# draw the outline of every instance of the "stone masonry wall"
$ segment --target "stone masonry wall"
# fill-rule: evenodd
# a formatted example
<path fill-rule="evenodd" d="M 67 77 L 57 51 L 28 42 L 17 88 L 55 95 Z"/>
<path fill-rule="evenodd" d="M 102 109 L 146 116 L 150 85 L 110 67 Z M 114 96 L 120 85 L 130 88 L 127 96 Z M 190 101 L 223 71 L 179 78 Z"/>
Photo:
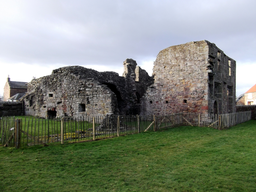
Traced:
<path fill-rule="evenodd" d="M 205 113 L 208 109 L 208 73 L 205 64 L 207 63 L 208 55 L 208 44 L 203 40 L 202 42 L 193 42 L 181 45 L 173 46 L 163 50 L 159 53 L 155 62 L 154 65 L 153 73 L 155 81 L 153 86 L 149 87 L 145 97 L 143 99 L 142 107 L 141 111 L 143 111 L 147 114 L 153 114 L 162 115 L 183 112 L 194 112 Z"/>
<path fill-rule="evenodd" d="M 227 56 L 227 55 L 214 44 L 207 42 L 209 47 L 209 55 L 207 68 L 208 70 L 209 78 L 208 82 L 209 86 L 209 113 L 217 113 L 221 114 L 228 113 L 232 113 L 236 111 L 236 103 L 235 105 L 236 97 L 236 61 Z"/>
<path fill-rule="evenodd" d="M 184 112 L 189 112 L 205 114 L 205 116 L 210 113 L 228 113 L 235 112 L 235 78 L 236 64 L 234 60 L 226 56 L 216 45 L 206 41 L 198 41 L 170 47 L 160 51 L 154 64 L 153 74 L 155 80 L 153 85 L 149 87 L 145 95 L 142 100 L 141 106 L 141 110 L 146 115 L 152 114 L 161 115 Z"/>
<path fill-rule="evenodd" d="M 120 77 L 116 72 L 100 72 L 82 67 L 78 66 L 65 67 L 54 70 L 51 75 L 37 79 L 32 80 L 28 85 L 28 92 L 24 99 L 26 110 L 26 114 L 47 118 L 68 116 L 73 117 L 79 117 L 85 115 L 100 115 L 104 116 L 109 114 L 139 114 L 139 109 L 137 100 L 139 100 L 136 93 L 137 89 L 136 83 L 141 84 L 139 87 L 147 86 L 149 84 L 145 82 L 135 82 L 135 75 L 136 61 L 130 59 L 130 60 L 125 63 L 127 70 L 125 77 Z M 152 79 L 147 73 L 140 75 L 142 79 L 152 83 Z M 144 88 L 138 91 L 147 90 Z M 131 68 L 130 63 L 134 63 L 133 64 Z"/>

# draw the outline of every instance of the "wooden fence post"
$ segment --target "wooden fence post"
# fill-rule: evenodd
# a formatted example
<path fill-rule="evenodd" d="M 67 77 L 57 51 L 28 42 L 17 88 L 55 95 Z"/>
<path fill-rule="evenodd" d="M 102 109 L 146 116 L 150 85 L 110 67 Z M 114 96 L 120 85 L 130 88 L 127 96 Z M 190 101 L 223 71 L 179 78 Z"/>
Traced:
<path fill-rule="evenodd" d="M 155 115 L 153 115 L 154 127 L 153 128 L 155 132 L 156 130 L 156 119 Z"/>
<path fill-rule="evenodd" d="M 218 117 L 219 123 L 218 121 L 219 126 L 219 130 L 221 130 L 221 115 L 219 115 Z"/>
<path fill-rule="evenodd" d="M 93 140 L 95 140 L 95 134 L 96 136 L 95 129 L 95 117 L 93 117 Z"/>
<path fill-rule="evenodd" d="M 137 121 L 138 133 L 140 133 L 140 118 L 138 114 L 137 116 Z"/>
<path fill-rule="evenodd" d="M 21 130 L 20 132 L 21 126 L 21 122 L 20 124 L 21 120 L 20 119 L 16 119 L 18 120 L 15 120 L 15 146 L 17 149 L 20 148 L 20 137 L 21 135 L 20 136 Z"/>
<path fill-rule="evenodd" d="M 118 116 L 117 119 L 117 137 L 121 136 L 120 135 L 119 133 L 120 131 L 120 116 Z"/>
<path fill-rule="evenodd" d="M 64 144 L 64 118 L 62 118 L 61 121 L 61 144 Z"/>
<path fill-rule="evenodd" d="M 198 127 L 200 127 L 200 114 L 198 114 Z"/>

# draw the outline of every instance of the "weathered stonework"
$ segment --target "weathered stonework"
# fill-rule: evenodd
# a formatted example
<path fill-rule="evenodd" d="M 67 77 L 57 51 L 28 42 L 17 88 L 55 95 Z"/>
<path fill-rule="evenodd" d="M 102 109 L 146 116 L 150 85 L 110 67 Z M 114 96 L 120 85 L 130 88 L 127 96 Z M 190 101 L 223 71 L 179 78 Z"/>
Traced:
<path fill-rule="evenodd" d="M 126 70 L 124 77 L 120 77 L 116 72 L 100 72 L 82 67 L 78 66 L 65 67 L 54 70 L 51 75 L 32 80 L 28 85 L 28 92 L 24 99 L 26 110 L 26 115 L 32 115 L 46 118 L 55 117 L 62 117 L 66 116 L 73 117 L 79 117 L 85 115 L 101 115 L 103 116 L 113 114 L 140 114 L 139 99 L 145 92 L 148 86 L 153 80 L 145 71 L 139 68 L 137 70 L 140 75 L 140 79 L 136 81 L 135 69 L 138 68 L 135 60 L 128 59 L 123 63 Z"/>
<path fill-rule="evenodd" d="M 170 47 L 160 51 L 154 64 L 153 77 L 149 76 L 146 71 L 137 66 L 137 62 L 131 59 L 126 59 L 124 63 L 124 72 L 122 78 L 116 72 L 100 72 L 78 66 L 65 67 L 54 70 L 51 75 L 37 79 L 32 80 L 28 85 L 28 93 L 23 99 L 25 106 L 27 115 L 33 115 L 46 118 L 51 117 L 61 117 L 65 116 L 74 117 L 79 117 L 85 115 L 100 115 L 104 116 L 109 114 L 132 115 L 138 114 L 145 115 L 166 115 L 174 113 L 187 112 L 199 113 L 204 115 L 215 114 L 231 113 L 236 111 L 235 105 L 236 79 L 236 62 L 224 54 L 216 45 L 206 41 L 198 41 Z"/>
<path fill-rule="evenodd" d="M 154 76 L 154 84 L 149 87 L 142 100 L 141 107 L 142 114 L 147 115 L 151 114 L 162 115 L 183 112 L 192 112 L 204 114 L 215 113 L 220 113 L 218 114 L 235 112 L 236 72 L 236 62 L 224 54 L 216 45 L 206 41 L 198 41 L 170 47 L 160 51 L 154 64 L 153 74 Z"/>

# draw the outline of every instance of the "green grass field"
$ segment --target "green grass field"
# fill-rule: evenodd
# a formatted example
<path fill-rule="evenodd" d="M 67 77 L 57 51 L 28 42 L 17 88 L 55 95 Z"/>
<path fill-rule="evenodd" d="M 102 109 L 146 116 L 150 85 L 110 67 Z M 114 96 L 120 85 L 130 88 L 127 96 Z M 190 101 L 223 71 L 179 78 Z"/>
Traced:
<path fill-rule="evenodd" d="M 138 134 L 91 142 L 59 145 L 51 145 L 47 147 L 37 146 L 22 149 L 6 148 L 0 147 L 0 191 L 256 191 L 256 121 L 251 121 L 235 126 L 227 130 L 220 131 L 210 128 L 184 126 L 156 132 L 149 132 Z"/>

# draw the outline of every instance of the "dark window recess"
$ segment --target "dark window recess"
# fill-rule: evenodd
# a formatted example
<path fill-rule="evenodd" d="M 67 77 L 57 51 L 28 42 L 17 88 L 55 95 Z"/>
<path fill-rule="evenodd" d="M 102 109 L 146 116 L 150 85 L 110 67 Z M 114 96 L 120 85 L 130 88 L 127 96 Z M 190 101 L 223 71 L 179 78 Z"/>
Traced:
<path fill-rule="evenodd" d="M 187 102 L 186 98 L 184 101 L 183 99 L 183 103 L 187 103 Z"/>
<path fill-rule="evenodd" d="M 29 101 L 30 108 L 35 102 L 35 99 L 33 95 Z"/>
<path fill-rule="evenodd" d="M 97 106 L 97 104 L 94 105 Z"/>
<path fill-rule="evenodd" d="M 85 104 L 79 104 L 79 112 L 85 112 Z"/>
<path fill-rule="evenodd" d="M 227 86 L 227 95 L 229 96 L 233 96 L 233 86 Z"/>
<path fill-rule="evenodd" d="M 168 102 L 169 101 L 166 101 L 166 105 Z"/>
<path fill-rule="evenodd" d="M 46 108 L 46 106 L 43 106 L 43 108 Z"/>
<path fill-rule="evenodd" d="M 49 97 L 53 97 L 53 93 L 52 95 L 50 92 Z"/>
<path fill-rule="evenodd" d="M 137 103 L 140 103 L 140 99 L 141 97 L 139 93 L 137 92 L 136 91 Z"/>
<path fill-rule="evenodd" d="M 90 104 L 89 98 L 87 98 L 87 104 Z"/>
<path fill-rule="evenodd" d="M 61 104 L 62 102 L 63 101 L 58 101 L 57 104 Z"/>
<path fill-rule="evenodd" d="M 154 102 L 150 101 L 150 105 L 151 104 Z"/>

